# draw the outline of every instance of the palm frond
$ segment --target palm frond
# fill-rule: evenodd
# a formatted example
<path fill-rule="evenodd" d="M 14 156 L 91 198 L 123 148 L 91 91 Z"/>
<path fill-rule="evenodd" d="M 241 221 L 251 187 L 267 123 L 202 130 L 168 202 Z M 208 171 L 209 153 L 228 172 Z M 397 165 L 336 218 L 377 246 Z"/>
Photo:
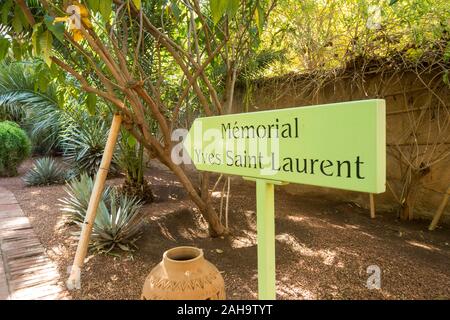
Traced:
<path fill-rule="evenodd" d="M 39 145 L 44 146 L 48 149 L 55 148 L 58 143 L 58 138 L 60 131 L 60 121 L 63 116 L 58 100 L 55 86 L 49 85 L 44 92 L 38 91 L 37 84 L 39 81 L 39 77 L 34 71 L 33 64 L 21 63 L 15 63 L 13 64 L 0 64 L 0 118 L 16 121 L 26 128 L 33 142 L 39 142 Z"/>

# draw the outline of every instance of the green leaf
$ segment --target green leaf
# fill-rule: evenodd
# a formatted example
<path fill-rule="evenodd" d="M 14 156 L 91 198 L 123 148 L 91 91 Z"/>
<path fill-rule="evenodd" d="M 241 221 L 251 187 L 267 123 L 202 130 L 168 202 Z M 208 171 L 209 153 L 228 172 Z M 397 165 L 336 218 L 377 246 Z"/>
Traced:
<path fill-rule="evenodd" d="M 94 116 L 96 112 L 97 96 L 93 93 L 88 93 L 86 101 L 86 106 L 87 110 L 90 115 Z"/>
<path fill-rule="evenodd" d="M 21 60 L 22 56 L 22 50 L 21 45 L 15 38 L 12 43 L 12 48 L 14 59 L 18 61 Z"/>
<path fill-rule="evenodd" d="M 7 0 L 3 5 L 1 9 L 1 20 L 2 24 L 6 25 L 8 21 L 8 16 L 10 12 L 13 5 L 13 1 L 11 0 Z"/>
<path fill-rule="evenodd" d="M 130 134 L 127 138 L 127 142 L 130 148 L 131 146 L 131 148 L 135 147 L 135 146 L 137 142 L 135 138 L 135 137 Z"/>
<path fill-rule="evenodd" d="M 172 13 L 173 17 L 174 17 L 176 22 L 180 20 L 179 19 L 181 15 L 181 11 L 179 7 L 176 2 L 177 1 L 172 0 L 171 2 L 170 9 Z"/>
<path fill-rule="evenodd" d="M 21 9 L 17 10 L 21 13 L 19 13 L 19 18 L 21 19 L 21 23 L 23 28 L 24 29 L 28 28 L 30 25 L 24 13 Z M 16 8 L 18 7 L 17 5 Z"/>
<path fill-rule="evenodd" d="M 10 44 L 9 40 L 5 38 L 0 35 L 0 60 L 3 60 L 7 54 L 10 46 Z"/>
<path fill-rule="evenodd" d="M 397 0 L 391 0 L 389 4 L 390 6 L 393 5 L 399 1 Z"/>
<path fill-rule="evenodd" d="M 221 18 L 227 10 L 228 8 L 228 0 L 210 0 L 210 8 L 213 22 L 216 24 L 220 21 Z"/>
<path fill-rule="evenodd" d="M 48 66 L 51 66 L 51 62 L 52 42 L 53 38 L 51 32 L 47 30 L 40 35 L 39 40 L 40 52 L 42 57 Z"/>
<path fill-rule="evenodd" d="M 58 66 L 56 64 L 52 64 L 50 67 L 50 74 L 53 79 L 59 78 L 58 77 L 60 73 L 60 70 Z"/>
<path fill-rule="evenodd" d="M 229 0 L 228 2 L 227 13 L 230 19 L 232 19 L 235 15 L 237 12 L 239 8 L 240 0 Z"/>
<path fill-rule="evenodd" d="M 33 26 L 32 41 L 33 55 L 38 56 L 40 53 L 40 43 L 39 41 L 42 30 L 42 23 L 38 23 Z"/>
<path fill-rule="evenodd" d="M 130 251 L 129 247 L 126 245 L 120 244 L 122 243 L 118 243 L 116 244 L 120 247 L 119 248 L 125 251 Z"/>
<path fill-rule="evenodd" d="M 255 12 L 255 20 L 258 30 L 258 31 L 261 36 L 263 29 L 264 25 L 264 21 L 265 15 L 264 17 L 264 12 L 261 6 L 260 1 L 258 1 L 257 4 Z"/>
<path fill-rule="evenodd" d="M 64 40 L 64 29 L 65 31 L 64 23 L 61 22 L 59 23 L 54 24 L 54 17 L 53 17 L 46 15 L 44 19 L 45 25 L 46 25 L 48 30 L 50 30 L 55 37 L 61 42 L 65 41 Z"/>
<path fill-rule="evenodd" d="M 112 0 L 101 0 L 99 6 L 99 10 L 105 22 L 108 21 L 109 21 L 111 15 L 112 9 Z"/>
<path fill-rule="evenodd" d="M 87 6 L 91 11 L 95 13 L 100 11 L 100 4 L 101 0 L 87 0 Z"/>
<path fill-rule="evenodd" d="M 132 0 L 135 7 L 139 10 L 140 10 L 141 6 L 141 0 Z"/>
<path fill-rule="evenodd" d="M 40 91 L 42 92 L 46 92 L 48 88 L 49 80 L 47 75 L 45 71 L 43 69 L 43 71 L 39 73 L 38 78 L 38 86 Z"/>
<path fill-rule="evenodd" d="M 449 70 L 446 70 L 443 75 L 443 80 L 444 84 L 447 84 L 445 85 L 450 86 L 449 77 Z"/>
<path fill-rule="evenodd" d="M 13 28 L 16 33 L 21 33 L 23 30 L 22 19 L 21 17 L 22 13 L 20 8 L 17 4 L 15 7 L 14 13 L 14 17 L 12 23 Z"/>

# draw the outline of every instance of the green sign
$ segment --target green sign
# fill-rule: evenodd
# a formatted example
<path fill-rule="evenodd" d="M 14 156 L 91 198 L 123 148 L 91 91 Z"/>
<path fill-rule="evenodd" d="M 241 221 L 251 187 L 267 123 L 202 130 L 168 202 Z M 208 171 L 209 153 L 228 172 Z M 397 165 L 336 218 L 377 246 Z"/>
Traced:
<path fill-rule="evenodd" d="M 247 180 L 256 180 L 257 206 L 258 299 L 276 299 L 275 274 L 275 242 L 274 185 L 289 182 L 375 193 L 385 192 L 386 163 L 385 138 L 385 100 L 367 100 L 359 101 L 249 113 L 202 118 L 195 120 L 184 142 L 184 146 L 197 169 L 202 170 L 244 176 Z"/>
<path fill-rule="evenodd" d="M 359 101 L 239 114 L 202 118 L 195 120 L 184 143 L 184 146 L 197 169 L 202 170 L 262 179 L 328 187 L 373 193 L 381 193 L 385 191 L 385 161 L 386 157 L 385 146 L 385 100 L 365 100 Z"/>

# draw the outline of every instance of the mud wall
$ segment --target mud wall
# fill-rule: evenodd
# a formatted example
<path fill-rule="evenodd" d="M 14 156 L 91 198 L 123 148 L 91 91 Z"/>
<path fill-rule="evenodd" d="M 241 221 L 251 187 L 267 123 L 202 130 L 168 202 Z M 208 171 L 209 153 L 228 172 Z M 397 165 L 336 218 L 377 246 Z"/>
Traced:
<path fill-rule="evenodd" d="M 423 166 L 425 170 L 420 175 L 415 196 L 414 217 L 431 219 L 439 205 L 450 183 L 450 156 L 446 156 L 450 151 L 450 127 L 449 123 L 450 97 L 450 88 L 444 84 L 439 70 L 431 69 L 427 72 L 420 73 L 410 72 L 386 71 L 382 73 L 372 72 L 363 76 L 353 74 L 318 80 L 318 76 L 290 76 L 282 78 L 268 79 L 255 82 L 249 87 L 238 86 L 233 103 L 233 112 L 237 113 L 313 105 L 364 99 L 381 98 L 386 100 L 387 126 L 387 184 L 386 193 L 375 195 L 376 209 L 398 213 L 399 204 L 402 200 L 402 191 L 408 178 L 408 163 L 412 162 L 415 168 Z M 306 195 L 323 196 L 355 202 L 364 207 L 369 207 L 369 194 L 303 185 L 290 184 L 284 187 L 289 193 Z M 448 205 L 441 221 L 450 222 L 450 205 Z"/>

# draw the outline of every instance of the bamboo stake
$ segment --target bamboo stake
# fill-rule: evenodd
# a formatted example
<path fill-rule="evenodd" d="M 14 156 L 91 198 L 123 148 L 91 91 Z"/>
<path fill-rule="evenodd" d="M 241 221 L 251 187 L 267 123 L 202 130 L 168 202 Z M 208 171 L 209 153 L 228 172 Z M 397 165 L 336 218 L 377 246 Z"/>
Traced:
<path fill-rule="evenodd" d="M 222 224 L 222 219 L 223 205 L 225 192 L 225 188 L 227 183 L 227 181 L 225 178 L 221 193 L 220 210 L 219 220 Z"/>
<path fill-rule="evenodd" d="M 429 230 L 432 231 L 435 229 L 439 221 L 448 202 L 450 194 L 450 186 L 449 186 L 440 205 L 435 214 L 431 223 L 429 227 Z"/>
<path fill-rule="evenodd" d="M 369 194 L 370 198 L 370 215 L 373 220 L 375 217 L 375 207 L 374 194 L 371 193 Z"/>
<path fill-rule="evenodd" d="M 81 289 L 81 284 L 80 280 L 81 270 L 87 251 L 90 238 L 98 207 L 104 187 L 107 176 L 114 151 L 122 120 L 121 115 L 115 113 L 112 123 L 100 166 L 98 170 L 87 210 L 73 264 L 70 271 L 70 275 L 66 283 L 68 290 Z"/>
<path fill-rule="evenodd" d="M 229 203 L 230 185 L 230 177 L 228 177 L 227 182 L 227 192 L 226 197 L 225 214 L 225 228 L 228 229 L 228 221 Z"/>

